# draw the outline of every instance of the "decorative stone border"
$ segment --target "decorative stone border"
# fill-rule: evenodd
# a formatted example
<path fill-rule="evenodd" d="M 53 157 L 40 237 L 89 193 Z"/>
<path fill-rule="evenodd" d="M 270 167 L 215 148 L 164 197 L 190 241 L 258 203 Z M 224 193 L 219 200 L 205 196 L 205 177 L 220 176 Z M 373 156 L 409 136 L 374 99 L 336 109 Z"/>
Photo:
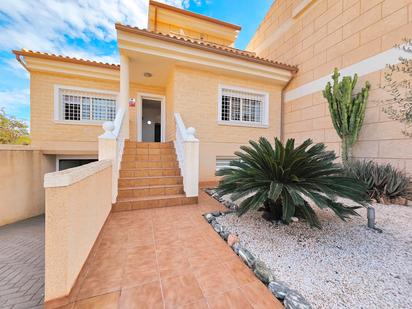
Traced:
<path fill-rule="evenodd" d="M 207 213 L 203 215 L 205 219 L 221 237 L 224 241 L 225 240 L 232 249 L 241 259 L 254 273 L 258 279 L 262 281 L 276 298 L 283 303 L 286 309 L 310 309 L 312 308 L 308 301 L 298 292 L 290 288 L 283 282 L 277 279 L 264 262 L 258 259 L 246 248 L 241 245 L 237 236 L 226 230 L 222 225 L 217 222 L 216 218 L 231 213 L 235 213 L 238 206 L 232 202 L 224 199 L 217 194 L 215 190 L 211 189 L 205 189 L 205 192 L 214 198 L 230 210 L 222 212 L 218 211 Z"/>

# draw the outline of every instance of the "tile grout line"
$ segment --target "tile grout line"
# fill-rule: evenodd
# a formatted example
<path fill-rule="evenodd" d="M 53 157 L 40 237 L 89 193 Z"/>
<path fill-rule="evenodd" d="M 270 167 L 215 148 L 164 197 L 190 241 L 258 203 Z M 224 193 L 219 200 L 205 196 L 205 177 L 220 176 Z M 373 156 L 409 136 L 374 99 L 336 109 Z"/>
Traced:
<path fill-rule="evenodd" d="M 166 309 L 166 304 L 164 295 L 163 290 L 162 282 L 158 260 L 158 256 L 157 243 L 154 230 L 153 218 L 152 217 L 151 224 L 152 231 L 152 235 L 154 242 L 155 250 L 156 264 L 157 272 L 159 280 L 160 289 L 162 297 L 163 304 L 163 308 Z M 156 214 L 156 211 L 154 211 L 154 214 Z"/>

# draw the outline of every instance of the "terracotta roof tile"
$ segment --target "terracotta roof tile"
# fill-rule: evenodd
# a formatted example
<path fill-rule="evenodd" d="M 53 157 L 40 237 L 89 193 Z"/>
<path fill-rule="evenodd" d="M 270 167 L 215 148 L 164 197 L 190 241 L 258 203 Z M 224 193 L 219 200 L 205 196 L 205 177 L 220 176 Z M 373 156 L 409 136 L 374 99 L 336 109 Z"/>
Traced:
<path fill-rule="evenodd" d="M 60 60 L 73 63 L 91 65 L 105 68 L 116 69 L 116 70 L 120 69 L 120 65 L 118 64 L 114 64 L 95 61 L 79 58 L 61 55 L 50 53 L 35 51 L 27 49 L 24 49 L 20 50 L 13 50 L 14 55 L 27 56 L 31 56 L 45 59 L 49 59 Z"/>
<path fill-rule="evenodd" d="M 257 56 L 255 53 L 222 45 L 207 41 L 201 40 L 196 39 L 185 36 L 181 36 L 176 34 L 168 34 L 160 32 L 151 31 L 146 29 L 142 29 L 128 25 L 116 24 L 116 29 L 128 32 L 135 33 L 160 39 L 166 40 L 177 43 L 189 45 L 193 47 L 202 48 L 207 49 L 212 52 L 217 52 L 224 53 L 230 56 L 234 56 L 245 59 L 280 68 L 295 72 L 299 69 L 295 66 L 294 66 Z"/>

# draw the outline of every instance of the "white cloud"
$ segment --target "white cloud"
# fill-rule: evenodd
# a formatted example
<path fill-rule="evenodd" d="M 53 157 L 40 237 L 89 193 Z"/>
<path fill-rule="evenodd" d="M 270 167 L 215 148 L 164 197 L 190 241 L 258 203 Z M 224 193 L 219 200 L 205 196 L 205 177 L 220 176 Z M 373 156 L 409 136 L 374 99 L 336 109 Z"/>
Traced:
<path fill-rule="evenodd" d="M 149 0 L 0 0 L 0 51 L 10 52 L 14 49 L 28 48 L 34 50 L 111 63 L 118 63 L 117 51 L 113 47 L 116 37 L 114 24 L 118 22 L 142 28 L 147 27 L 147 13 Z M 5 108 L 6 112 L 19 118 L 27 118 L 29 106 L 29 90 L 8 89 L 0 91 L 0 108 Z M 17 62 L 14 57 L 2 59 L 3 71 L 9 72 L 17 78 L 28 78 L 28 74 Z M 197 4 L 200 0 L 163 0 L 162 2 L 184 8 L 188 6 L 190 1 Z M 106 48 L 104 44 L 94 44 L 96 40 L 106 42 L 110 48 Z"/>
<path fill-rule="evenodd" d="M 29 99 L 30 91 L 27 87 L 27 89 L 20 89 L 0 91 L 0 107 L 5 110 L 6 114 L 13 115 L 20 119 L 28 120 L 27 117 L 29 105 L 30 100 Z"/>
<path fill-rule="evenodd" d="M 0 9 L 4 22 L 0 24 L 0 50 L 7 50 L 25 48 L 42 51 L 67 54 L 71 40 L 81 40 L 87 43 L 95 39 L 109 42 L 115 40 L 115 34 L 114 23 L 119 22 L 139 27 L 146 27 L 147 21 L 148 0 L 45 0 L 14 0 L 10 1 L 1 1 Z M 163 2 L 180 7 L 187 7 L 190 0 L 163 0 Z M 195 0 L 196 4 L 200 0 Z"/>

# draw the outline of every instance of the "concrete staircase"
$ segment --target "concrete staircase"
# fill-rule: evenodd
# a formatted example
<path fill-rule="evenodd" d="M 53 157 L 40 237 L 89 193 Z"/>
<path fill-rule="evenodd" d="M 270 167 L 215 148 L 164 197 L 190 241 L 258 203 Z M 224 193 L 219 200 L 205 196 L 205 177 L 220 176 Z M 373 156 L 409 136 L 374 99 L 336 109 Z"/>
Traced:
<path fill-rule="evenodd" d="M 113 211 L 123 211 L 152 208 L 193 204 L 197 203 L 197 197 L 186 197 L 183 188 L 183 177 L 181 176 L 174 146 L 172 142 L 158 143 L 146 143 L 130 141 L 126 141 L 122 159 L 119 179 L 118 184 L 118 195 L 116 203 L 113 206 Z"/>

